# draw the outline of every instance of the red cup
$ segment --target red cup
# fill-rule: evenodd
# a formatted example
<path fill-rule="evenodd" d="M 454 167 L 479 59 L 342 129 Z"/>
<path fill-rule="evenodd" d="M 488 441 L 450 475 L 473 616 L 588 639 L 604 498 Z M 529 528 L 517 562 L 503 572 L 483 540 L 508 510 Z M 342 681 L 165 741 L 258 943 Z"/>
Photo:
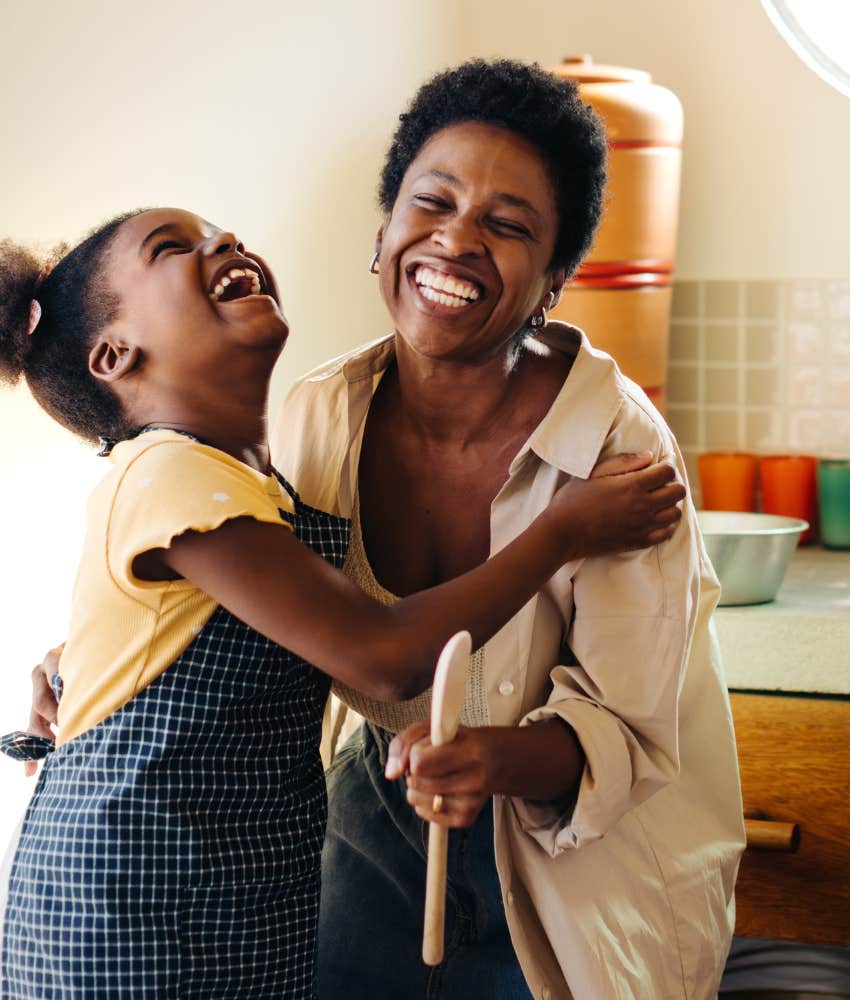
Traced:
<path fill-rule="evenodd" d="M 757 460 L 754 455 L 741 452 L 710 452 L 698 455 L 698 467 L 702 498 L 702 507 L 707 510 L 752 511 L 756 509 L 756 490 Z"/>
<path fill-rule="evenodd" d="M 811 525 L 801 536 L 798 544 L 807 544 L 815 539 L 817 519 L 817 461 L 814 457 L 799 455 L 774 455 L 761 457 L 759 465 L 762 509 L 765 513 L 801 518 Z"/>

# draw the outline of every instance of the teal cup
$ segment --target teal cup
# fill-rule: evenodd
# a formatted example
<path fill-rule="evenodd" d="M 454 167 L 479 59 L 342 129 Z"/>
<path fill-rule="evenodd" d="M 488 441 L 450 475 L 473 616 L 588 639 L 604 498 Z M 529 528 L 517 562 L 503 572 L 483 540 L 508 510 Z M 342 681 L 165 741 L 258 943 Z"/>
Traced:
<path fill-rule="evenodd" d="M 850 459 L 821 459 L 818 464 L 818 485 L 821 537 L 821 543 L 827 549 L 850 549 Z"/>

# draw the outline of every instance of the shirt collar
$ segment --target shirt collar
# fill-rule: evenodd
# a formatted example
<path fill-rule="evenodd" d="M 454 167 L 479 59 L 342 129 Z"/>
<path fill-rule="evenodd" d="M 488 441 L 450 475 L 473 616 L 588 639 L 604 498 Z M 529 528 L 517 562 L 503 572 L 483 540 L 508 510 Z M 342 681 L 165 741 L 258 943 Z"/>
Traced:
<path fill-rule="evenodd" d="M 545 462 L 579 478 L 588 478 L 596 463 L 622 401 L 617 367 L 610 356 L 593 348 L 583 331 L 564 323 L 550 320 L 537 339 L 552 349 L 573 358 L 570 373 L 546 415 L 534 431 L 515 459 L 517 464 L 530 449 Z"/>
<path fill-rule="evenodd" d="M 610 356 L 592 347 L 586 336 L 580 329 L 558 321 L 549 321 L 537 339 L 551 349 L 573 358 L 569 375 L 546 415 L 531 435 L 512 463 L 512 472 L 531 450 L 543 461 L 574 477 L 587 478 L 597 462 L 605 440 L 622 401 L 617 367 Z M 388 334 L 353 353 L 338 359 L 337 363 L 325 369 L 320 378 L 341 373 L 349 385 L 383 374 L 395 356 L 394 334 Z"/>

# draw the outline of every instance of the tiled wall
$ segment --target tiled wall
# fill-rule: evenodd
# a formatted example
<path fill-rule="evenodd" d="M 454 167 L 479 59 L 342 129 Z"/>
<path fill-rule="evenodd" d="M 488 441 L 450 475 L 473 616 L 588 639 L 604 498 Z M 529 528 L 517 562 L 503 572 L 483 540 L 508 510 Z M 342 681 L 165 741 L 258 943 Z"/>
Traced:
<path fill-rule="evenodd" d="M 696 454 L 708 450 L 746 450 L 757 454 L 796 453 L 850 457 L 850 281 L 680 281 L 674 287 L 670 341 L 667 418 L 685 454 L 692 486 L 697 489 Z"/>

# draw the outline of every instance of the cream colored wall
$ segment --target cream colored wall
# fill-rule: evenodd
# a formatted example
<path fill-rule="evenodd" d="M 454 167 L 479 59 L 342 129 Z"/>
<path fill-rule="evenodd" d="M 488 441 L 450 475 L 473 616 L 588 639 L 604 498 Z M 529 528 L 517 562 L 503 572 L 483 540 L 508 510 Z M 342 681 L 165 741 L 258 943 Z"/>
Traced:
<path fill-rule="evenodd" d="M 850 99 L 829 88 L 796 57 L 773 29 L 757 0 L 584 0 L 522 0 L 520 18 L 515 3 L 468 0 L 461 5 L 464 55 L 509 55 L 554 65 L 564 56 L 590 52 L 597 61 L 644 68 L 678 95 L 685 109 L 683 176 L 677 271 L 680 277 L 753 279 L 758 278 L 848 277 L 850 266 L 846 235 L 850 229 L 850 184 L 846 181 L 850 159 Z"/>
<path fill-rule="evenodd" d="M 275 264 L 294 332 L 275 380 L 274 403 L 295 374 L 386 329 L 384 315 L 366 268 L 378 219 L 374 193 L 381 155 L 398 113 L 419 82 L 436 70 L 471 55 L 508 55 L 551 64 L 567 53 L 590 51 L 602 60 L 644 67 L 681 96 L 687 113 L 679 276 L 707 277 L 846 276 L 850 191 L 845 179 L 850 146 L 849 103 L 808 72 L 775 35 L 755 0 L 592 0 L 581 3 L 546 0 L 389 0 L 294 2 L 167 0 L 23 4 L 3 0 L 0 75 L 3 98 L 0 235 L 46 241 L 77 237 L 104 217 L 136 205 L 177 204 L 237 230 Z M 79 544 L 84 498 L 101 469 L 96 460 L 46 420 L 22 392 L 0 392 L 0 522 L 2 529 L 0 732 L 26 723 L 29 667 L 65 633 L 67 597 Z M 0 761 L 6 818 L 23 803 L 30 788 L 9 763 Z"/>

